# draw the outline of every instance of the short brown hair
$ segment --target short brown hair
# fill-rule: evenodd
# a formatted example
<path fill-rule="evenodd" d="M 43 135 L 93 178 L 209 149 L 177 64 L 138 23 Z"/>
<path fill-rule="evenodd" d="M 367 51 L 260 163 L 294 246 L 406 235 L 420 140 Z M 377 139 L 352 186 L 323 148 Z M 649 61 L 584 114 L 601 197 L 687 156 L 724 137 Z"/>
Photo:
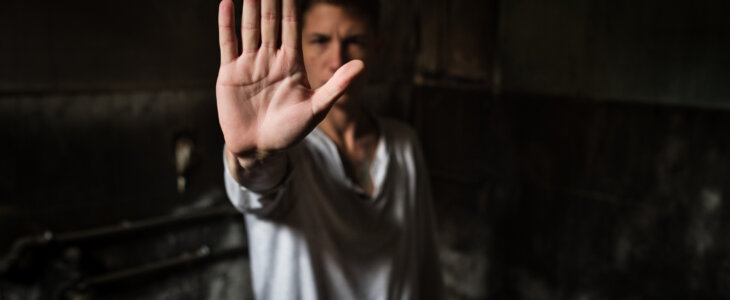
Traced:
<path fill-rule="evenodd" d="M 316 4 L 327 4 L 341 7 L 357 15 L 364 17 L 374 31 L 378 31 L 380 9 L 379 4 L 379 0 L 300 0 L 301 13 L 303 15 Z"/>

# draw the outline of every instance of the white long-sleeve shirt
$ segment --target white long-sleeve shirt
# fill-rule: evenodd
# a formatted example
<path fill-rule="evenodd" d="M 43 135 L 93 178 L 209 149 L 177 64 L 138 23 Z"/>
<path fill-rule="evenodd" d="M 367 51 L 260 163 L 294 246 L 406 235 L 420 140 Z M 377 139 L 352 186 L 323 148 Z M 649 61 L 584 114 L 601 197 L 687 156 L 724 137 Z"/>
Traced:
<path fill-rule="evenodd" d="M 226 166 L 225 183 L 229 199 L 239 211 L 244 212 L 248 233 L 254 295 L 259 299 L 439 299 L 443 296 L 440 268 L 434 239 L 435 233 L 429 182 L 422 154 L 414 132 L 406 125 L 395 120 L 377 119 L 380 136 L 371 170 L 374 188 L 373 197 L 368 196 L 346 176 L 339 153 L 334 143 L 320 129 L 315 129 L 299 144 L 287 152 L 292 168 L 287 178 L 276 188 L 265 194 L 255 193 L 241 186 L 233 179 Z"/>

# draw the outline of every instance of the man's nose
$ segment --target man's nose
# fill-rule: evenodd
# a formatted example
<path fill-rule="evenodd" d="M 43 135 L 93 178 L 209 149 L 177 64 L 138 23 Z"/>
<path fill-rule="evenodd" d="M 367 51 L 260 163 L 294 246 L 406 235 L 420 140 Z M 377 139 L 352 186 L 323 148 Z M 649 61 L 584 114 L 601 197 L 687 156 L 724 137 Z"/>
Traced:
<path fill-rule="evenodd" d="M 339 43 L 335 43 L 330 51 L 329 64 L 330 71 L 333 73 L 349 60 L 344 45 Z"/>

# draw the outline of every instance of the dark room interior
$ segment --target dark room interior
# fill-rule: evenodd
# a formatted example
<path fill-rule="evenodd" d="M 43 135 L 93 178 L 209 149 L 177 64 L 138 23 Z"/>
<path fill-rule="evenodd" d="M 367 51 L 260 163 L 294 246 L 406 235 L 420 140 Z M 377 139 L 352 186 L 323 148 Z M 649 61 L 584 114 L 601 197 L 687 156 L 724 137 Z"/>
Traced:
<path fill-rule="evenodd" d="M 730 207 L 723 202 L 730 189 L 730 1 L 464 0 L 382 0 L 379 25 L 384 44 L 364 92 L 368 110 L 411 124 L 421 142 L 433 192 L 439 257 L 446 299 L 730 299 Z M 6 0 L 0 8 L 0 177 L 0 299 L 253 299 L 245 222 L 228 201 L 223 183 L 223 140 L 216 107 L 216 78 L 220 63 L 217 22 L 219 0 L 39 1 Z"/>

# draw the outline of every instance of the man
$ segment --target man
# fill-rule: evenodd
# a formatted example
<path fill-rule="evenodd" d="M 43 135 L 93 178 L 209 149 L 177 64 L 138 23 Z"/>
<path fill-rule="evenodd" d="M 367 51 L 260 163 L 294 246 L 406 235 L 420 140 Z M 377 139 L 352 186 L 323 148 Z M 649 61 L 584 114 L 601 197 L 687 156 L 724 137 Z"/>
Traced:
<path fill-rule="evenodd" d="M 359 90 L 365 77 L 361 75 L 377 50 L 376 24 L 377 12 L 371 0 L 322 0 L 303 3 L 300 18 L 295 0 L 244 0 L 240 52 L 238 47 L 231 0 L 222 0 L 219 12 L 221 64 L 216 90 L 220 124 L 225 138 L 226 189 L 231 202 L 246 215 L 254 292 L 257 299 L 439 299 L 442 295 L 440 269 L 434 241 L 434 229 L 429 185 L 420 147 L 412 130 L 401 122 L 372 116 L 362 108 Z"/>

